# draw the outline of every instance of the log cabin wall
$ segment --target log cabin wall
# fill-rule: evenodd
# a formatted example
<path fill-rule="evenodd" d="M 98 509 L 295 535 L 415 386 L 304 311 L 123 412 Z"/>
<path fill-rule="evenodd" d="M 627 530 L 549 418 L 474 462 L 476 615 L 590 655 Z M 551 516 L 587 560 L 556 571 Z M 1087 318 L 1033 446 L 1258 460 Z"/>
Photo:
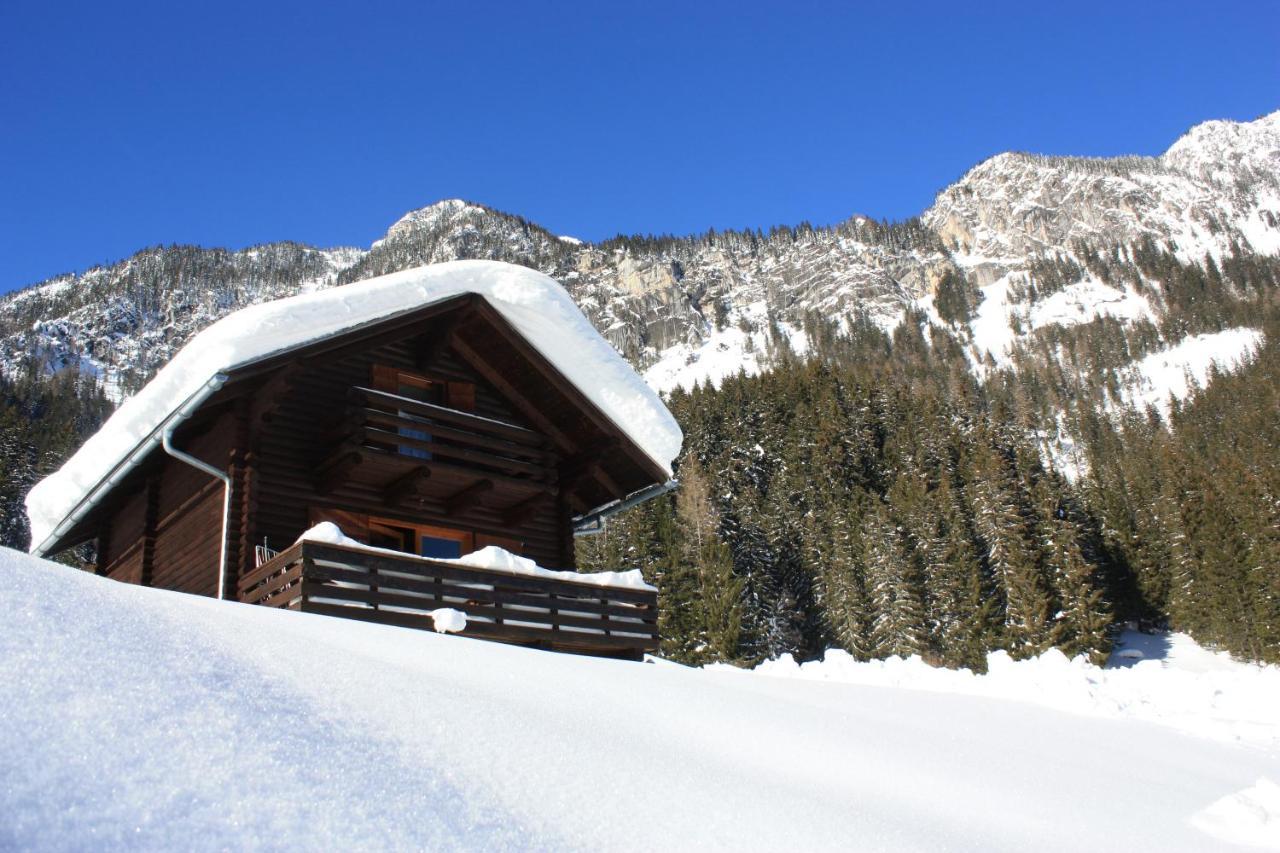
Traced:
<path fill-rule="evenodd" d="M 99 573 L 115 579 L 131 583 L 141 583 L 143 575 L 144 539 L 148 494 L 144 483 L 142 490 L 136 492 L 123 503 L 107 524 L 104 534 L 99 541 Z"/>
<path fill-rule="evenodd" d="M 316 480 L 317 467 L 334 444 L 335 425 L 350 405 L 347 393 L 356 386 L 370 387 L 374 364 L 443 379 L 471 383 L 475 386 L 474 414 L 527 428 L 529 424 L 500 395 L 447 349 L 434 353 L 431 363 L 420 368 L 416 363 L 418 352 L 411 339 L 387 342 L 328 363 L 309 363 L 294 369 L 267 420 L 254 422 L 248 457 L 253 458 L 252 512 L 243 514 L 250 520 L 249 541 L 279 550 L 289 546 L 312 522 L 315 509 L 322 508 L 465 531 L 474 537 L 478 548 L 491 539 L 520 541 L 522 554 L 547 567 L 574 568 L 571 534 L 564 528 L 565 513 L 557 500 L 549 497 L 526 517 L 511 525 L 504 521 L 505 508 L 478 501 L 452 514 L 438 496 L 389 505 L 381 490 L 357 483 L 340 482 L 321 493 Z M 253 569 L 252 548 L 241 553 L 241 572 Z"/>
<path fill-rule="evenodd" d="M 165 457 L 158 478 L 153 564 L 150 568 L 150 586 L 205 595 L 215 595 L 221 549 L 223 482 L 176 459 Z M 181 449 L 223 470 L 227 468 L 234 437 L 235 419 L 233 413 L 224 413 L 201 433 L 175 442 Z"/>
<path fill-rule="evenodd" d="M 106 521 L 99 539 L 99 573 L 121 581 L 198 594 L 215 595 L 220 554 L 223 490 L 222 482 L 175 459 L 159 454 L 149 475 L 136 480 L 133 492 Z M 184 450 L 220 468 L 225 468 L 233 441 L 234 418 L 228 412 L 194 433 L 183 435 L 176 443 Z"/>

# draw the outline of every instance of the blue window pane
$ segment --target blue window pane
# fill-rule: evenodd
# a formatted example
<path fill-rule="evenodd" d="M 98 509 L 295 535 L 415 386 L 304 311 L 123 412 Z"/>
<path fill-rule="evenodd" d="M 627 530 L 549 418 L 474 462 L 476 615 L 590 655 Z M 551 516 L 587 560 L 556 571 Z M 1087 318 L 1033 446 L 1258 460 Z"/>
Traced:
<path fill-rule="evenodd" d="M 405 445 L 399 445 L 399 452 L 403 455 L 424 459 L 431 459 L 432 455 L 429 451 L 416 447 Z M 431 441 L 431 436 L 428 432 L 407 427 L 400 427 L 398 430 L 399 435 L 411 438 L 419 439 L 425 441 Z"/>
<path fill-rule="evenodd" d="M 462 556 L 461 549 L 461 542 L 457 540 L 428 536 L 421 536 L 419 552 L 421 556 L 431 558 L 453 559 Z"/>

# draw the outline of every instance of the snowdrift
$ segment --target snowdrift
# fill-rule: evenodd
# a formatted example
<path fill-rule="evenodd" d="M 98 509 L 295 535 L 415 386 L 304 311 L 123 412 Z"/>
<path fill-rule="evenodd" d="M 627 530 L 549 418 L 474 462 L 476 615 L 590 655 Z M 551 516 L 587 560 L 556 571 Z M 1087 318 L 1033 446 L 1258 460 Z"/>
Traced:
<path fill-rule="evenodd" d="M 1232 841 L 1259 842 L 1280 817 L 1274 798 L 1280 765 L 1276 751 L 1194 736 L 1145 722 L 1096 718 L 1006 699 L 594 659 L 525 650 L 451 636 L 285 612 L 120 584 L 0 549 L 0 848 L 218 848 L 275 847 L 416 849 L 792 849 L 961 850 L 1217 849 Z"/>

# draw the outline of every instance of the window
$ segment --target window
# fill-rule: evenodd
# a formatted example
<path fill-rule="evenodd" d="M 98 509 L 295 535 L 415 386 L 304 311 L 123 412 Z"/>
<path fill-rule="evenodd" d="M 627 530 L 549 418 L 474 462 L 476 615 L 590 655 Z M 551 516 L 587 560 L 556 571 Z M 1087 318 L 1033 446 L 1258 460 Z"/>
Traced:
<path fill-rule="evenodd" d="M 470 383 L 439 380 L 384 365 L 374 365 L 372 369 L 372 380 L 375 389 L 389 392 L 405 398 L 425 403 L 468 411 L 474 410 L 474 386 Z M 401 424 L 396 429 L 397 434 L 414 441 L 396 446 L 396 450 L 402 455 L 423 459 L 431 459 L 433 454 L 427 445 L 433 440 L 428 424 L 418 427 Z M 419 420 L 418 416 L 409 411 L 397 410 L 397 416 L 411 420 Z"/>
<path fill-rule="evenodd" d="M 469 532 L 460 530 L 386 519 L 370 518 L 368 525 L 368 544 L 437 559 L 453 559 L 475 550 L 475 537 Z"/>
<path fill-rule="evenodd" d="M 417 553 L 423 557 L 445 559 L 455 559 L 462 556 L 462 544 L 460 540 L 425 534 L 419 536 Z"/>
<path fill-rule="evenodd" d="M 373 375 L 375 388 L 393 393 L 398 396 L 426 403 L 441 405 L 445 402 L 445 384 L 413 374 L 375 365 Z M 397 445 L 398 452 L 403 455 L 423 459 L 432 459 L 432 453 L 425 445 L 430 443 L 432 437 L 425 424 L 420 428 L 401 424 L 395 428 L 398 435 L 411 439 L 415 442 Z M 414 413 L 398 409 L 396 413 L 400 418 L 418 420 Z"/>
<path fill-rule="evenodd" d="M 491 545 L 496 545 L 516 554 L 522 554 L 524 542 L 517 539 L 436 526 L 396 520 L 329 508 L 312 507 L 309 512 L 310 524 L 314 525 L 324 521 L 332 521 L 347 535 L 368 545 L 439 559 L 453 559 Z"/>

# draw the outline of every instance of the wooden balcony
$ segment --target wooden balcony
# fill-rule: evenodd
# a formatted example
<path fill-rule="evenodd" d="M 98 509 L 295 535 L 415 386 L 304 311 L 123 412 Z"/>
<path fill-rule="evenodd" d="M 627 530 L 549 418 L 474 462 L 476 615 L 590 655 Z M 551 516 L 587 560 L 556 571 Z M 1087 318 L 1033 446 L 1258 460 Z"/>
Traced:
<path fill-rule="evenodd" d="M 577 653 L 635 659 L 658 649 L 657 596 L 653 591 L 601 586 L 583 582 L 508 573 L 416 557 L 313 542 L 301 542 L 290 547 L 242 579 L 237 587 L 242 602 L 406 627 L 434 630 L 431 610 L 448 607 L 467 613 L 467 626 L 461 636 Z"/>
<path fill-rule="evenodd" d="M 315 474 L 317 491 L 324 494 L 346 483 L 381 489 L 388 504 L 395 504 L 414 496 L 430 495 L 457 504 L 485 500 L 501 507 L 512 507 L 524 501 L 557 493 L 557 467 L 559 459 L 547 437 L 523 427 L 365 387 L 353 387 L 349 393 L 349 405 L 332 434 L 334 440 L 319 463 Z"/>

